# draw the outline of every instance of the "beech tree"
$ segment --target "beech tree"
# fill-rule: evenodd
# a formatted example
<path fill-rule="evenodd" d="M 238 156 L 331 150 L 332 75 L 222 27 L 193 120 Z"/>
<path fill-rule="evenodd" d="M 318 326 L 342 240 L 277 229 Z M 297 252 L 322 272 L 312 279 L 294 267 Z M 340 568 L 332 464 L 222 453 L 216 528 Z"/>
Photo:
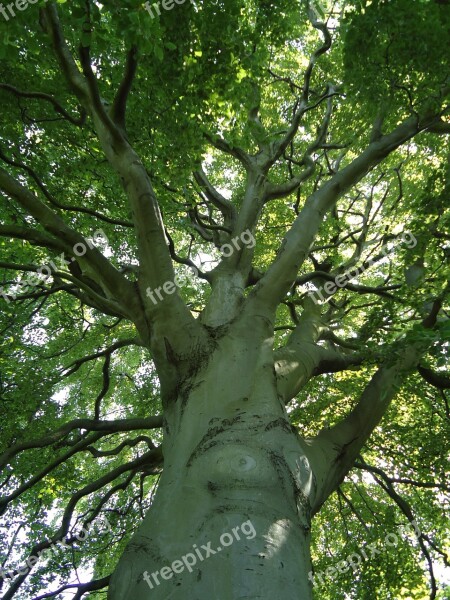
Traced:
<path fill-rule="evenodd" d="M 0 352 L 1 432 L 1 598 L 213 599 L 446 599 L 448 481 L 450 256 L 449 75 L 450 8 L 438 0 L 325 0 L 321 5 L 293 0 L 195 0 L 142 5 L 136 0 L 17 2 L 2 6 L 0 168 L 1 328 L 5 342 Z"/>

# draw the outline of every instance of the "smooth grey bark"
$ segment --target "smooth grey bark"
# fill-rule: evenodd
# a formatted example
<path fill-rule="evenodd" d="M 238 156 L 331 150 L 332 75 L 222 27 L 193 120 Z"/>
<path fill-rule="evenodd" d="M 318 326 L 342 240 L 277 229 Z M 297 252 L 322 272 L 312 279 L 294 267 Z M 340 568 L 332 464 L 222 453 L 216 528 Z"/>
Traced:
<path fill-rule="evenodd" d="M 152 507 L 122 556 L 109 588 L 109 600 L 191 599 L 198 600 L 217 598 L 221 600 L 254 599 L 307 600 L 312 597 L 308 574 L 311 569 L 309 550 L 311 507 L 316 490 L 313 453 L 290 424 L 283 400 L 278 394 L 270 326 L 266 320 L 255 317 L 252 328 L 240 321 L 228 328 L 225 335 L 217 341 L 215 351 L 200 364 L 194 376 L 185 382 L 165 412 L 164 469 Z M 193 551 L 193 543 L 199 548 L 209 543 L 216 551 L 222 534 L 230 533 L 249 519 L 256 533 L 252 540 L 244 536 L 203 561 L 198 560 L 191 573 L 187 569 L 166 581 L 159 575 L 160 584 L 152 589 L 143 576 L 144 572 L 152 573 Z"/>

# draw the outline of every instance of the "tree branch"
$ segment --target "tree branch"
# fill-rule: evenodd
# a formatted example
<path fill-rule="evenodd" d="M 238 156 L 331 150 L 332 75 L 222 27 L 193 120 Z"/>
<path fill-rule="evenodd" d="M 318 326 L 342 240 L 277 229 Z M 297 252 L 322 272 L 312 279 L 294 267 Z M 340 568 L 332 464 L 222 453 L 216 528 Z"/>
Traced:
<path fill-rule="evenodd" d="M 52 104 L 56 112 L 62 115 L 67 120 L 78 127 L 82 127 L 86 121 L 86 111 L 83 109 L 80 110 L 80 116 L 77 118 L 72 117 L 59 103 L 54 97 L 48 94 L 39 92 L 28 92 L 22 91 L 12 85 L 0 83 L 0 88 L 8 91 L 18 97 L 37 99 L 44 100 Z"/>
<path fill-rule="evenodd" d="M 321 32 L 324 38 L 324 43 L 312 54 L 307 68 L 305 72 L 303 84 L 303 92 L 299 100 L 298 106 L 295 112 L 290 126 L 284 138 L 273 145 L 273 149 L 265 160 L 263 169 L 267 169 L 277 161 L 282 156 L 297 133 L 302 119 L 305 113 L 318 105 L 324 100 L 329 98 L 328 90 L 314 106 L 308 106 L 310 91 L 310 84 L 315 65 L 318 59 L 331 48 L 332 42 L 330 33 L 325 23 L 319 22 L 312 10 L 308 8 L 308 16 L 314 28 Z M 331 94 L 335 95 L 334 90 Z"/>
<path fill-rule="evenodd" d="M 0 236 L 25 240 L 39 246 L 54 250 L 65 251 L 65 245 L 58 240 L 46 234 L 35 229 L 31 229 L 14 225 L 0 225 Z"/>
<path fill-rule="evenodd" d="M 124 131 L 126 128 L 126 108 L 128 97 L 131 91 L 132 85 L 136 74 L 138 62 L 137 57 L 137 47 L 133 46 L 128 53 L 123 80 L 120 85 L 113 103 L 111 113 L 113 121 L 116 122 Z"/>
<path fill-rule="evenodd" d="M 152 416 L 154 417 L 130 419 L 120 419 L 113 421 L 100 421 L 88 419 L 76 419 L 65 424 L 56 430 L 47 434 L 43 437 L 38 439 L 22 442 L 18 442 L 6 450 L 0 457 L 0 469 L 3 469 L 11 460 L 15 456 L 20 452 L 35 448 L 43 448 L 58 443 L 74 430 L 79 429 L 90 431 L 105 432 L 105 434 L 151 429 L 163 427 L 163 416 Z"/>
<path fill-rule="evenodd" d="M 168 364 L 166 339 L 177 356 L 189 356 L 192 346 L 207 342 L 207 335 L 201 325 L 196 321 L 175 287 L 172 294 L 166 293 L 160 302 L 154 303 L 151 299 L 151 290 L 165 289 L 165 285 L 174 281 L 175 275 L 165 236 L 162 215 L 148 172 L 139 157 L 129 143 L 122 129 L 115 124 L 106 110 L 99 92 L 98 83 L 92 68 L 89 47 L 80 47 L 80 53 L 83 75 L 78 69 L 64 38 L 55 5 L 49 5 L 45 10 L 48 18 L 53 44 L 63 72 L 70 85 L 92 117 L 96 133 L 109 164 L 119 178 L 129 201 L 136 233 L 139 264 L 139 278 L 136 286 L 127 280 L 128 288 L 132 293 L 127 294 L 125 314 L 135 323 L 142 338 L 151 347 L 161 380 L 163 397 L 177 383 L 179 375 L 175 363 Z M 127 82 L 122 92 L 126 91 Z"/>
<path fill-rule="evenodd" d="M 319 306 L 307 298 L 304 302 L 304 309 L 286 345 L 275 351 L 275 370 L 277 378 L 277 392 L 286 404 L 291 401 L 312 377 L 325 373 L 335 372 L 361 365 L 367 356 L 362 353 L 345 354 L 340 351 L 321 347 L 316 342 L 330 334 L 325 321 L 321 314 Z"/>
<path fill-rule="evenodd" d="M 204 136 L 211 145 L 217 149 L 237 159 L 244 167 L 247 171 L 251 169 L 253 164 L 253 161 L 250 155 L 240 148 L 232 145 L 225 140 L 221 137 L 217 135 L 212 135 L 205 133 Z"/>
<path fill-rule="evenodd" d="M 24 170 L 30 175 L 46 198 L 47 198 L 52 205 L 62 210 L 83 213 L 95 217 L 100 220 L 112 224 L 127 227 L 133 227 L 133 223 L 119 219 L 115 219 L 102 214 L 96 210 L 80 206 L 71 206 L 60 203 L 49 191 L 43 182 L 37 174 L 31 167 L 20 161 L 9 159 L 0 149 L 0 157 L 3 161 L 12 166 Z"/>
<path fill-rule="evenodd" d="M 313 445 L 326 459 L 326 465 L 318 469 L 318 492 L 314 504 L 314 512 L 317 512 L 328 497 L 340 484 L 345 476 L 352 467 L 357 456 L 375 428 L 379 423 L 408 373 L 415 368 L 428 348 L 435 342 L 436 336 L 424 336 L 424 340 L 407 343 L 404 339 L 390 349 L 391 356 L 376 372 L 362 394 L 357 404 L 347 417 L 330 429 L 321 431 L 314 440 Z"/>
<path fill-rule="evenodd" d="M 292 178 L 287 182 L 277 185 L 269 183 L 266 188 L 264 201 L 267 202 L 272 200 L 286 197 L 293 193 L 300 186 L 302 182 L 306 181 L 314 172 L 316 164 L 310 156 L 304 156 L 303 162 L 308 165 L 301 174 Z"/>
<path fill-rule="evenodd" d="M 74 584 L 67 584 L 62 586 L 54 592 L 48 592 L 34 598 L 33 600 L 44 600 L 48 598 L 52 598 L 70 589 L 76 589 L 77 591 L 76 595 L 73 598 L 73 600 L 78 600 L 86 593 L 92 591 L 97 591 L 103 589 L 108 586 L 110 581 L 111 575 L 110 575 L 103 578 L 86 583 Z"/>
<path fill-rule="evenodd" d="M 127 471 L 133 471 L 137 472 L 144 467 L 152 464 L 157 470 L 163 459 L 161 448 L 158 447 L 150 451 L 128 463 L 120 466 L 91 483 L 85 486 L 73 495 L 65 509 L 60 527 L 50 540 L 38 543 L 31 550 L 30 555 L 36 556 L 42 550 L 48 548 L 65 537 L 68 531 L 73 513 L 79 500 L 84 497 L 89 495 L 100 489 Z M 20 569 L 20 575 L 12 582 L 11 586 L 1 600 L 12 600 L 15 594 L 32 570 L 29 567 Z"/>
<path fill-rule="evenodd" d="M 107 348 L 98 352 L 81 358 L 75 361 L 67 367 L 63 369 L 64 371 L 64 378 L 74 373 L 85 363 L 89 361 L 94 360 L 101 357 L 105 357 L 109 356 L 118 349 L 131 345 L 141 345 L 139 338 L 125 338 L 127 339 L 120 340 L 116 342 Z"/>
<path fill-rule="evenodd" d="M 92 116 L 98 137 L 109 162 L 119 177 L 130 201 L 138 242 L 139 255 L 144 288 L 160 285 L 167 281 L 173 280 L 174 274 L 165 241 L 162 219 L 156 197 L 146 170 L 138 157 L 119 130 L 106 113 L 98 89 L 98 85 L 90 63 L 89 49 L 80 48 L 80 56 L 82 61 L 84 74 L 80 73 L 64 39 L 56 8 L 52 5 L 45 8 L 49 21 L 53 44 L 64 74 L 70 85 Z M 145 303 L 145 292 L 141 299 Z"/>
<path fill-rule="evenodd" d="M 111 298 L 117 298 L 123 313 L 133 320 L 130 316 L 130 308 L 136 304 L 135 299 L 136 294 L 133 286 L 103 255 L 96 247 L 90 247 L 86 239 L 70 227 L 45 204 L 8 174 L 4 169 L 0 167 L 0 189 L 20 203 L 28 212 L 32 216 L 41 224 L 46 231 L 55 237 L 64 248 L 68 255 L 74 257 L 81 265 L 86 264 L 93 270 L 100 283 L 105 287 Z M 82 244 L 86 251 L 83 257 L 76 257 L 73 249 L 78 244 Z"/>
<path fill-rule="evenodd" d="M 220 210 L 224 218 L 225 227 L 232 228 L 237 218 L 237 212 L 235 206 L 228 200 L 221 195 L 212 185 L 208 179 L 203 169 L 201 168 L 193 173 L 195 179 L 197 183 L 204 192 L 209 201 L 217 208 Z"/>
<path fill-rule="evenodd" d="M 110 384 L 110 375 L 109 371 L 111 359 L 111 353 L 106 353 L 105 358 L 104 365 L 102 371 L 103 379 L 103 383 L 102 388 L 95 401 L 94 410 L 94 420 L 100 420 L 101 401 L 105 397 L 108 392 Z"/>
<path fill-rule="evenodd" d="M 371 472 L 374 479 L 383 489 L 396 504 L 411 524 L 415 521 L 413 513 L 408 502 L 397 493 L 391 481 L 384 471 L 378 468 L 371 466 L 364 462 L 355 464 L 356 467 Z M 428 570 L 430 575 L 431 589 L 430 600 L 433 600 L 436 596 L 437 588 L 432 559 L 428 550 L 424 543 L 424 539 L 430 542 L 429 538 L 421 532 L 417 539 L 423 554 L 427 560 L 428 566 Z M 435 549 L 447 560 L 446 555 L 432 544 Z M 383 482 L 378 479 L 374 474 L 378 474 L 383 480 Z"/>
<path fill-rule="evenodd" d="M 3 515 L 9 503 L 21 496 L 25 492 L 32 488 L 37 483 L 40 481 L 56 468 L 63 463 L 76 454 L 83 451 L 90 445 L 102 437 L 102 432 L 95 432 L 94 434 L 81 440 L 66 452 L 57 458 L 36 474 L 27 481 L 23 483 L 15 490 L 6 496 L 0 498 L 0 515 Z"/>
<path fill-rule="evenodd" d="M 347 166 L 333 176 L 306 200 L 304 207 L 294 222 L 291 228 L 285 237 L 275 260 L 266 273 L 256 286 L 249 298 L 249 301 L 262 302 L 273 310 L 295 282 L 298 270 L 308 255 L 310 247 L 317 233 L 325 215 L 336 203 L 340 197 L 359 181 L 372 169 L 394 150 L 426 127 L 429 123 L 417 123 L 416 118 L 410 117 L 389 134 L 377 141 L 372 143 L 355 159 Z"/>
<path fill-rule="evenodd" d="M 437 388 L 442 390 L 446 389 L 450 389 L 450 376 L 435 372 L 428 368 L 419 365 L 417 369 L 421 376 L 429 383 L 433 386 Z"/>
<path fill-rule="evenodd" d="M 445 121 L 441 119 L 439 121 L 428 128 L 427 129 L 428 132 L 437 134 L 442 135 L 450 134 L 450 122 Z"/>

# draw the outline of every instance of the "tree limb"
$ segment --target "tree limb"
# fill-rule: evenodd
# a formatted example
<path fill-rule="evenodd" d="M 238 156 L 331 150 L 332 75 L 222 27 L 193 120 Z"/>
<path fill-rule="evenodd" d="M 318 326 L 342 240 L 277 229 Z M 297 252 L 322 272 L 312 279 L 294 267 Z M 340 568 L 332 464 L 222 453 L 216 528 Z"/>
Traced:
<path fill-rule="evenodd" d="M 113 103 L 111 113 L 113 121 L 116 122 L 124 131 L 126 128 L 126 123 L 125 119 L 126 115 L 126 108 L 128 97 L 131 91 L 132 85 L 136 74 L 138 62 L 137 57 L 138 52 L 136 46 L 133 46 L 128 53 L 123 80 L 120 85 Z"/>
<path fill-rule="evenodd" d="M 48 598 L 52 598 L 70 589 L 76 589 L 77 591 L 76 595 L 73 598 L 73 600 L 78 600 L 86 593 L 91 591 L 95 591 L 103 589 L 108 586 L 110 581 L 111 575 L 110 575 L 103 578 L 86 583 L 72 584 L 67 584 L 62 586 L 53 592 L 48 592 L 34 598 L 33 600 L 44 600 Z"/>
<path fill-rule="evenodd" d="M 445 121 L 441 119 L 441 120 L 434 124 L 428 128 L 427 129 L 428 132 L 437 134 L 442 135 L 450 134 L 450 122 Z"/>
<path fill-rule="evenodd" d="M 82 264 L 86 262 L 109 293 L 111 298 L 116 298 L 120 304 L 124 314 L 129 314 L 129 307 L 135 305 L 135 292 L 133 286 L 103 255 L 96 247 L 91 248 L 83 236 L 71 228 L 45 204 L 8 174 L 4 169 L 0 167 L 0 189 L 16 200 L 42 225 L 44 229 L 58 240 L 60 245 L 63 246 L 68 255 L 73 257 Z M 82 258 L 75 256 L 73 248 L 78 244 L 82 244 L 86 251 Z"/>
<path fill-rule="evenodd" d="M 323 185 L 307 199 L 303 208 L 285 237 L 275 260 L 266 273 L 256 286 L 249 298 L 250 301 L 264 302 L 273 311 L 294 283 L 298 270 L 308 255 L 310 247 L 314 239 L 326 213 L 335 205 L 339 198 L 353 186 L 395 149 L 427 127 L 430 122 L 418 123 L 414 117 L 410 117 L 389 134 L 377 141 L 372 143 L 355 159 L 348 165 L 334 175 Z"/>
<path fill-rule="evenodd" d="M 320 312 L 320 307 L 307 299 L 302 313 L 286 345 L 275 351 L 275 370 L 277 378 L 277 392 L 286 404 L 290 402 L 312 377 L 325 373 L 335 372 L 347 369 L 353 366 L 361 365 L 366 356 L 361 353 L 344 354 L 340 351 L 326 348 L 318 345 L 318 341 L 328 334 L 328 327 Z"/>
<path fill-rule="evenodd" d="M 0 225 L 0 236 L 25 240 L 39 246 L 54 250 L 65 251 L 65 245 L 57 239 L 35 229 L 13 225 Z"/>
<path fill-rule="evenodd" d="M 133 227 L 133 223 L 129 221 L 125 221 L 120 219 L 115 219 L 107 216 L 95 210 L 81 206 L 71 206 L 60 203 L 49 191 L 43 182 L 37 174 L 32 168 L 21 161 L 9 159 L 0 149 L 0 157 L 3 161 L 12 166 L 24 170 L 30 175 L 46 198 L 47 198 L 52 205 L 62 210 L 83 213 L 95 217 L 100 220 L 108 223 L 125 227 Z"/>
<path fill-rule="evenodd" d="M 362 394 L 357 404 L 346 418 L 330 429 L 321 431 L 312 443 L 319 453 L 326 457 L 326 465 L 318 470 L 318 491 L 314 506 L 314 512 L 318 511 L 320 507 L 328 497 L 340 484 L 345 476 L 352 467 L 357 456 L 386 411 L 390 403 L 395 396 L 408 373 L 417 366 L 426 350 L 435 342 L 435 336 L 425 336 L 424 340 L 408 343 L 403 340 L 391 348 L 392 356 L 376 372 Z M 394 361 L 393 355 L 397 357 Z"/>
<path fill-rule="evenodd" d="M 450 389 L 450 377 L 441 373 L 433 371 L 431 369 L 418 365 L 417 369 L 421 376 L 429 383 L 433 386 L 437 388 L 442 390 L 446 389 Z"/>
<path fill-rule="evenodd" d="M 217 208 L 220 210 L 224 218 L 224 223 L 226 227 L 232 228 L 237 218 L 237 214 L 235 206 L 228 200 L 221 195 L 212 185 L 203 169 L 201 168 L 193 173 L 193 174 L 196 181 L 199 186 L 204 192 L 209 201 Z"/>
<path fill-rule="evenodd" d="M 8 91 L 18 97 L 37 99 L 44 100 L 52 104 L 56 112 L 62 115 L 67 120 L 78 127 L 82 127 L 86 121 L 86 111 L 83 109 L 80 110 L 80 116 L 77 118 L 72 117 L 59 103 L 54 97 L 48 94 L 39 92 L 30 92 L 22 91 L 14 86 L 0 82 L 0 88 Z"/>
<path fill-rule="evenodd" d="M 50 540 L 38 543 L 31 550 L 30 555 L 36 556 L 41 550 L 48 548 L 64 538 L 68 531 L 73 513 L 77 504 L 83 497 L 87 496 L 100 489 L 127 471 L 137 471 L 145 466 L 152 463 L 157 470 L 162 460 L 162 453 L 159 447 L 150 451 L 128 463 L 120 466 L 91 483 L 85 486 L 73 495 L 65 509 L 60 527 Z M 1 600 L 12 600 L 15 594 L 22 584 L 26 579 L 31 571 L 28 566 L 20 570 L 20 575 L 12 582 L 11 586 Z"/>
<path fill-rule="evenodd" d="M 286 135 L 282 140 L 275 143 L 272 150 L 269 154 L 264 163 L 264 169 L 268 169 L 272 165 L 282 156 L 297 133 L 302 119 L 305 113 L 316 106 L 325 99 L 329 97 L 327 91 L 314 106 L 308 107 L 310 91 L 310 84 L 315 65 L 318 59 L 331 48 L 332 42 L 330 33 L 325 23 L 319 22 L 312 10 L 308 8 L 308 15 L 314 28 L 320 31 L 324 38 L 324 43 L 312 54 L 307 68 L 305 72 L 303 84 L 303 92 L 301 96 L 291 124 Z"/>
<path fill-rule="evenodd" d="M 0 457 L 0 469 L 3 469 L 11 460 L 15 456 L 20 452 L 35 448 L 41 448 L 49 446 L 59 442 L 75 429 L 83 429 L 89 431 L 105 432 L 107 434 L 139 430 L 159 428 L 163 427 L 163 416 L 152 416 L 154 417 L 130 419 L 120 419 L 112 421 L 100 421 L 89 419 L 76 419 L 65 424 L 59 428 L 52 432 L 47 433 L 44 437 L 38 439 L 22 442 L 18 442 L 6 450 Z"/>
<path fill-rule="evenodd" d="M 408 502 L 397 493 L 391 481 L 384 471 L 376 467 L 374 467 L 363 462 L 354 464 L 357 468 L 364 469 L 370 472 L 375 480 L 396 504 L 411 524 L 415 521 L 413 513 Z M 418 537 L 418 542 L 428 564 L 428 570 L 430 575 L 431 589 L 430 600 L 433 600 L 436 596 L 437 588 L 432 559 L 428 550 L 424 543 L 424 539 L 430 542 L 429 537 L 422 533 Z M 432 544 L 435 549 L 447 560 L 446 555 Z M 383 482 L 374 475 L 377 474 L 382 478 Z"/>
<path fill-rule="evenodd" d="M 204 136 L 207 141 L 214 147 L 219 150 L 236 158 L 244 167 L 247 171 L 251 169 L 253 164 L 253 161 L 250 155 L 240 148 L 236 146 L 234 146 L 218 135 L 212 135 L 205 133 Z"/>

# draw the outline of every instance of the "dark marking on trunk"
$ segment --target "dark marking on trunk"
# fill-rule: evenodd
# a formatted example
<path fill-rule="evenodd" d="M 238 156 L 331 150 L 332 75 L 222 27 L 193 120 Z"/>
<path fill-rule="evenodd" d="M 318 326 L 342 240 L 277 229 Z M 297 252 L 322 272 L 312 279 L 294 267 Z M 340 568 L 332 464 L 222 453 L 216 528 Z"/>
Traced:
<path fill-rule="evenodd" d="M 218 485 L 211 481 L 208 481 L 207 486 L 208 490 L 212 492 L 213 493 L 217 491 L 218 491 L 219 487 Z"/>
<path fill-rule="evenodd" d="M 292 433 L 291 425 L 290 424 L 284 417 L 281 417 L 277 419 L 268 423 L 265 427 L 265 431 L 268 431 L 275 428 L 279 427 L 285 431 L 290 434 Z"/>
<path fill-rule="evenodd" d="M 178 363 L 178 359 L 169 341 L 166 337 L 164 337 L 165 349 L 166 357 L 169 363 L 176 366 Z"/>
<path fill-rule="evenodd" d="M 355 441 L 359 439 L 359 436 L 357 436 L 350 441 L 342 446 L 343 447 L 339 446 L 338 445 L 336 449 L 340 449 L 338 454 L 334 460 L 334 464 L 338 463 L 344 459 L 347 451 L 347 448 L 351 446 Z"/>
<path fill-rule="evenodd" d="M 219 444 L 219 441 L 215 440 L 211 440 L 209 443 L 204 445 L 203 447 L 199 448 L 199 446 L 196 448 L 189 458 L 186 464 L 186 468 L 192 466 L 193 461 L 200 455 L 204 453 L 208 450 Z"/>
<path fill-rule="evenodd" d="M 226 335 L 229 330 L 229 324 L 225 324 L 227 325 L 222 325 L 217 327 L 213 327 L 205 325 L 204 327 L 208 333 L 211 338 L 216 341 L 220 339 Z"/>
<path fill-rule="evenodd" d="M 300 488 L 296 479 L 284 457 L 277 453 L 269 449 L 268 455 L 269 454 L 270 460 L 276 471 L 280 481 L 285 489 L 287 494 L 292 495 L 293 506 L 294 506 L 297 514 L 300 518 L 302 528 L 306 536 L 310 530 L 311 506 L 308 499 Z M 299 511 L 299 504 L 301 508 Z"/>
<path fill-rule="evenodd" d="M 225 419 L 221 420 L 220 425 L 215 426 L 210 428 L 200 441 L 192 453 L 185 465 L 189 467 L 194 459 L 201 453 L 202 453 L 211 447 L 210 441 L 217 436 L 226 431 L 236 423 L 240 421 L 242 416 L 238 415 L 230 419 Z M 215 445 L 219 443 L 218 440 L 211 445 Z M 211 418 L 210 423 L 214 420 Z"/>
<path fill-rule="evenodd" d="M 165 416 L 163 418 L 163 429 L 166 434 L 166 435 L 170 435 L 170 429 L 169 425 Z"/>

